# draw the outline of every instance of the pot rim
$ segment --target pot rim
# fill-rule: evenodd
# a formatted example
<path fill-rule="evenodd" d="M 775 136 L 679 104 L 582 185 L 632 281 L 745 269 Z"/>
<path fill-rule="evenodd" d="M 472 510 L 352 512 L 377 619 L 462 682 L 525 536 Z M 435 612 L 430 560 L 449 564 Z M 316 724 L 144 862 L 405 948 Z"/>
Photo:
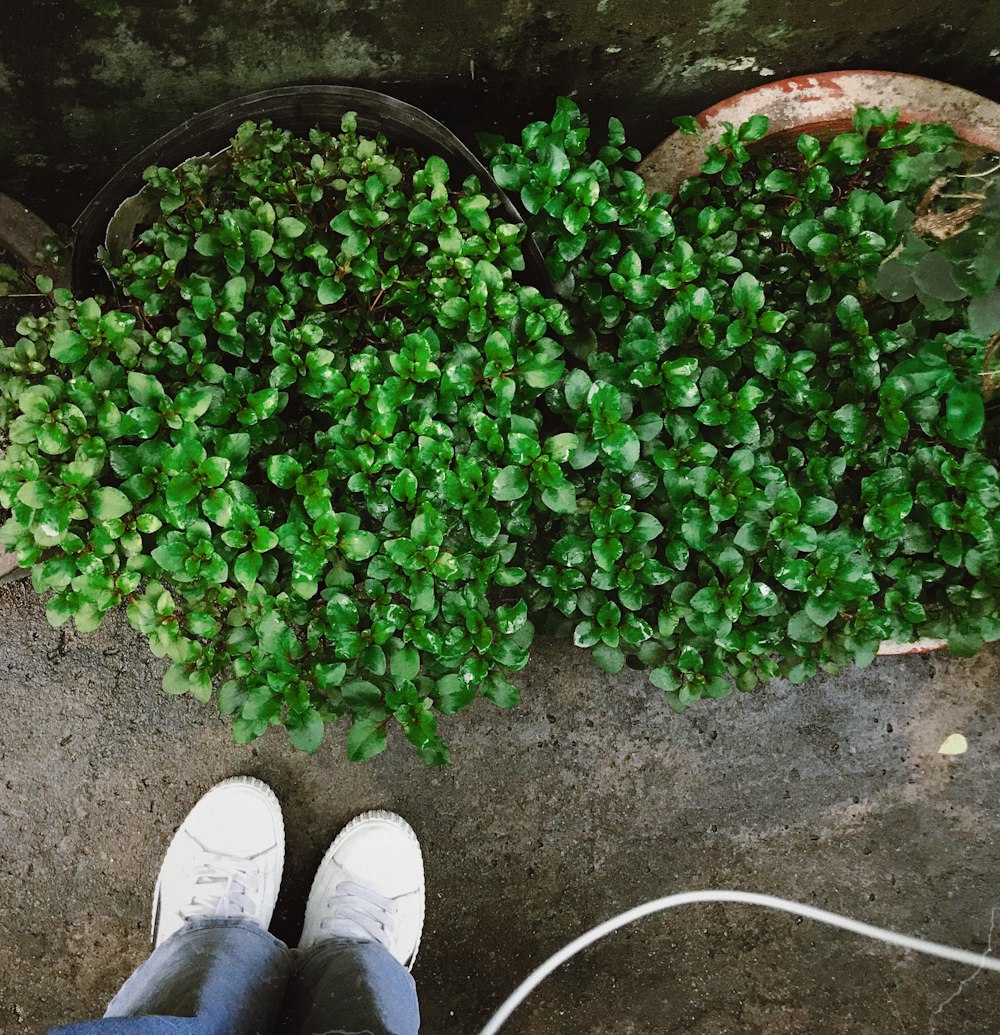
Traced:
<path fill-rule="evenodd" d="M 424 147 L 436 142 L 426 153 L 461 160 L 500 200 L 506 219 L 523 225 L 525 217 L 494 179 L 486 165 L 451 129 L 420 108 L 380 91 L 345 85 L 303 83 L 256 91 L 224 102 L 191 116 L 153 141 L 118 170 L 85 207 L 72 226 L 74 241 L 73 286 L 96 289 L 95 269 L 98 246 L 104 243 L 109 222 L 123 202 L 140 194 L 144 187 L 142 171 L 153 163 L 174 168 L 189 158 L 226 150 L 238 126 L 246 120 L 272 119 L 283 128 L 302 133 L 321 121 L 328 121 L 348 111 L 357 111 L 359 130 L 384 133 L 391 145 Z M 548 278 L 545 262 L 532 236 L 526 237 L 525 256 L 532 281 L 545 283 Z"/>
<path fill-rule="evenodd" d="M 695 117 L 702 131 L 695 135 L 675 131 L 648 154 L 639 167 L 649 190 L 675 193 L 683 180 L 699 172 L 706 147 L 718 141 L 727 122 L 737 125 L 755 114 L 766 114 L 770 120 L 767 136 L 850 120 L 858 104 L 899 109 L 902 122 L 948 122 L 964 141 L 993 150 L 1000 150 L 1000 105 L 971 91 L 927 77 L 882 70 L 855 69 L 806 74 L 757 85 L 710 106 Z"/>
<path fill-rule="evenodd" d="M 55 236 L 55 231 L 31 210 L 15 199 L 5 194 L 0 193 L 0 245 L 16 259 L 26 273 L 31 274 L 39 268 L 36 256 L 42 249 L 46 238 Z"/>

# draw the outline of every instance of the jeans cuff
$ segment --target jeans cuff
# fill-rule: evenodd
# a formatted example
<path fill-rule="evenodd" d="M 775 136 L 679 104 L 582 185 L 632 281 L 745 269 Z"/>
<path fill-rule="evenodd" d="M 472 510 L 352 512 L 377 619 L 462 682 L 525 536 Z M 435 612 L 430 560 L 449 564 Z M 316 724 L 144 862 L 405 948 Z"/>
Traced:
<path fill-rule="evenodd" d="M 254 920 L 244 917 L 198 917 L 189 920 L 170 937 L 167 942 L 210 928 L 236 928 L 246 930 L 254 935 L 263 939 L 270 945 L 288 952 L 286 944 L 269 932 Z"/>

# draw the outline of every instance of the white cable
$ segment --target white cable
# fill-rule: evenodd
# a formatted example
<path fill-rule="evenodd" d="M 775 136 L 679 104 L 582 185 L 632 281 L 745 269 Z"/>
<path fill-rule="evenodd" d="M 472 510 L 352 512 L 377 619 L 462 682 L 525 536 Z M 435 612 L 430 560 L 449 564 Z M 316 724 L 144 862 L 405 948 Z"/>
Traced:
<path fill-rule="evenodd" d="M 617 930 L 651 914 L 679 906 L 697 903 L 737 903 L 760 906 L 800 916 L 907 949 L 983 969 L 1000 972 L 1000 960 L 886 930 L 830 912 L 765 894 L 727 890 L 706 890 L 676 894 L 645 903 L 604 922 L 577 938 L 552 956 L 528 976 L 500 1007 L 479 1034 L 495 1035 L 515 1010 L 541 982 L 560 966 L 585 948 Z"/>

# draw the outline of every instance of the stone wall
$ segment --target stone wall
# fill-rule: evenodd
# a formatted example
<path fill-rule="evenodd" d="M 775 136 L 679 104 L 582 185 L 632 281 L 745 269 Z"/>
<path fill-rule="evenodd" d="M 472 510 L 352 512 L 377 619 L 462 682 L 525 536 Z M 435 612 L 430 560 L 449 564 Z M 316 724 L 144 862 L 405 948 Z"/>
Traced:
<path fill-rule="evenodd" d="M 162 132 L 200 110 L 252 90 L 299 82 L 338 82 L 379 88 L 423 106 L 464 134 L 479 128 L 511 129 L 550 112 L 555 95 L 568 93 L 599 118 L 613 111 L 623 119 L 633 141 L 646 150 L 666 135 L 672 115 L 693 111 L 769 78 L 839 68 L 884 68 L 933 76 L 1000 98 L 1000 3 L 975 0 L 826 0 L 822 4 L 788 0 L 465 0 L 367 0 L 366 4 L 331 0 L 35 0 L 27 5 L 4 4 L 0 19 L 0 190 L 16 195 L 52 221 L 70 222 L 111 171 Z"/>

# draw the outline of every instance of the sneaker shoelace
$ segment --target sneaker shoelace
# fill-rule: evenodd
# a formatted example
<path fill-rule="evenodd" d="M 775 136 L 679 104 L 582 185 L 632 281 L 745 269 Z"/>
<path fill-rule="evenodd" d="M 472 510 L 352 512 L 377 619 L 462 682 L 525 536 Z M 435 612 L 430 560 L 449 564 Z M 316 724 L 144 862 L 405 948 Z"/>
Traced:
<path fill-rule="evenodd" d="M 320 924 L 320 930 L 336 937 L 373 939 L 388 947 L 389 929 L 397 913 L 397 905 L 393 899 L 381 895 L 371 888 L 352 881 L 342 881 L 336 885 L 333 896 L 328 903 L 329 914 Z"/>
<path fill-rule="evenodd" d="M 206 852 L 194 872 L 195 884 L 199 890 L 193 895 L 190 903 L 179 911 L 182 919 L 186 921 L 195 917 L 230 917 L 234 916 L 255 917 L 258 911 L 257 897 L 261 888 L 261 873 L 258 865 L 244 857 L 233 856 L 212 852 Z"/>

